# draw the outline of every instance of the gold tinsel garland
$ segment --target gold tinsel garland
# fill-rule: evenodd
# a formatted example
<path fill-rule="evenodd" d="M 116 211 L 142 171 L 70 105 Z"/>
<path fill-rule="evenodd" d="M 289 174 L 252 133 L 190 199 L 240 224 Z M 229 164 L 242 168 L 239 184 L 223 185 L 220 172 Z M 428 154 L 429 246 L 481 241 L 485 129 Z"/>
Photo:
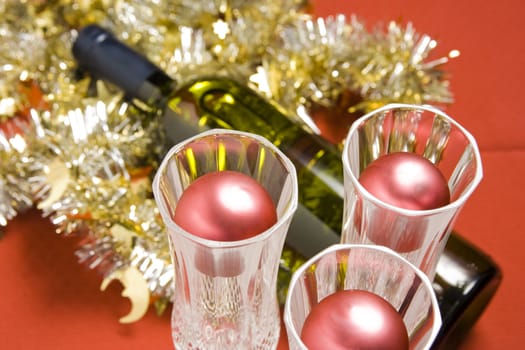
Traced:
<path fill-rule="evenodd" d="M 211 73 L 232 77 L 254 88 L 314 132 L 319 132 L 310 112 L 318 106 L 328 109 L 341 108 L 342 95 L 358 96 L 342 106 L 350 113 L 363 113 L 389 102 L 426 103 L 451 103 L 451 97 L 442 67 L 448 57 L 427 62 L 427 57 L 437 44 L 429 36 L 418 34 L 409 23 L 403 26 L 392 21 L 385 29 L 378 27 L 369 32 L 355 16 L 349 19 L 342 15 L 317 19 L 304 12 L 306 2 L 301 0 L 261 1 L 130 0 L 42 1 L 0 0 L 3 21 L 0 29 L 0 228 L 21 212 L 34 205 L 55 225 L 58 234 L 83 234 L 85 239 L 77 251 L 79 260 L 104 274 L 102 289 L 114 278 L 136 289 L 134 299 L 140 310 L 121 321 L 130 322 L 138 320 L 152 302 L 160 312 L 167 304 L 173 291 L 172 270 L 166 236 L 151 193 L 150 179 L 164 150 L 158 145 L 163 133 L 156 120 L 159 112 L 130 104 L 113 88 L 78 76 L 70 48 L 79 28 L 86 24 L 96 22 L 110 29 L 121 39 L 142 52 L 180 83 Z"/>

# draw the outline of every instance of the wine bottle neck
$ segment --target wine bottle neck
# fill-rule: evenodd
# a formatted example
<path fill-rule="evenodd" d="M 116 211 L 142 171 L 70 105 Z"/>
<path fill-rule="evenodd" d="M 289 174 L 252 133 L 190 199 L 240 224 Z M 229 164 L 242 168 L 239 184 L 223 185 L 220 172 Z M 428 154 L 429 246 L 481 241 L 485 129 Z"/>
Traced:
<path fill-rule="evenodd" d="M 124 91 L 129 98 L 135 98 L 147 103 L 156 104 L 165 96 L 169 95 L 175 86 L 175 82 L 165 73 L 141 54 L 121 42 L 110 32 L 97 25 L 88 25 L 79 31 L 78 36 L 73 45 L 72 51 L 80 69 L 89 72 L 93 78 L 102 80 L 112 83 Z"/>

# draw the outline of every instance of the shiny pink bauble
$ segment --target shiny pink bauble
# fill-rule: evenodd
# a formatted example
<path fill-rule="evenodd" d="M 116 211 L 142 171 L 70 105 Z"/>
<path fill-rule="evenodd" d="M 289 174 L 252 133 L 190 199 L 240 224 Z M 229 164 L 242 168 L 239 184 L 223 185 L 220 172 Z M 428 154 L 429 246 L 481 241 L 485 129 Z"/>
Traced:
<path fill-rule="evenodd" d="M 438 208 L 450 203 L 450 193 L 446 180 L 438 168 L 427 159 L 417 154 L 405 152 L 398 152 L 382 156 L 370 163 L 361 174 L 359 180 L 365 189 L 381 201 L 402 209 L 419 210 L 426 210 Z M 427 229 L 427 222 L 425 217 L 415 216 L 408 218 L 402 218 L 398 213 L 387 208 L 376 207 L 374 211 L 374 220 L 369 220 L 366 224 L 367 237 L 375 244 L 386 246 L 400 253 L 410 252 L 419 249 L 425 241 L 425 233 Z M 359 199 L 356 205 L 356 214 L 354 218 L 354 222 L 358 230 L 362 230 L 361 223 L 364 208 L 362 203 L 363 199 Z M 401 233 L 400 225 L 404 225 Z M 391 232 L 395 227 L 396 233 Z"/>
<path fill-rule="evenodd" d="M 218 171 L 205 174 L 198 178 L 183 192 L 175 209 L 173 221 L 188 232 L 205 239 L 216 241 L 236 241 L 250 238 L 263 232 L 275 224 L 277 220 L 276 209 L 272 199 L 266 190 L 256 180 L 245 174 L 234 171 Z"/>
<path fill-rule="evenodd" d="M 405 350 L 409 349 L 409 339 L 406 327 L 401 316 L 388 302 L 381 297 L 371 292 L 360 290 L 345 290 L 336 292 L 326 297 L 318 304 L 314 306 L 305 321 L 301 334 L 301 339 L 309 350 L 323 350 L 364 349 Z"/>
<path fill-rule="evenodd" d="M 438 208 L 450 203 L 450 192 L 445 178 L 438 168 L 427 159 L 414 153 L 406 152 L 396 152 L 379 157 L 368 165 L 360 175 L 359 181 L 366 190 L 382 201 L 400 208 L 414 210 L 426 210 Z"/>

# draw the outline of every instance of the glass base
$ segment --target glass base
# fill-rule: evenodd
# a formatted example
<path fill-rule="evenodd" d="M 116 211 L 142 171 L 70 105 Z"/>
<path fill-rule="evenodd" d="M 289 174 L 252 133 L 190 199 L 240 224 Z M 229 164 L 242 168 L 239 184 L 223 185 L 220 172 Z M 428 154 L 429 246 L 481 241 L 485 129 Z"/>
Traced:
<path fill-rule="evenodd" d="M 174 302 L 172 311 L 171 326 L 172 341 L 175 349 L 197 349 L 216 350 L 231 349 L 248 350 L 252 349 L 263 350 L 274 350 L 279 340 L 280 333 L 279 312 L 277 305 L 273 308 L 268 306 L 263 314 L 245 308 L 224 313 L 228 315 L 218 316 L 209 309 L 210 304 L 205 308 L 194 307 Z M 231 306 L 236 307 L 236 302 L 232 301 Z"/>

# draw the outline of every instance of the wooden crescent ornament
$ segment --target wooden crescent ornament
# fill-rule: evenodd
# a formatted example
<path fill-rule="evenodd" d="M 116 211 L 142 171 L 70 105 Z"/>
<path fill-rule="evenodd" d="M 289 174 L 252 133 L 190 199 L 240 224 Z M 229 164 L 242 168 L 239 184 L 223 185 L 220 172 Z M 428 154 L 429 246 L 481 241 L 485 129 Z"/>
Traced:
<path fill-rule="evenodd" d="M 66 164 L 58 159 L 54 159 L 49 165 L 45 175 L 46 179 L 46 183 L 50 184 L 50 190 L 45 199 L 41 201 L 37 204 L 37 209 L 44 210 L 50 208 L 54 203 L 58 202 L 63 195 L 66 191 L 69 184 L 71 180 L 70 170 L 67 168 Z"/>
<path fill-rule="evenodd" d="M 103 292 L 113 280 L 118 280 L 123 284 L 124 288 L 121 294 L 123 297 L 127 297 L 131 302 L 131 309 L 129 313 L 119 319 L 119 323 L 132 323 L 137 321 L 143 317 L 148 310 L 150 298 L 150 293 L 146 281 L 143 276 L 137 268 L 129 265 L 128 267 L 121 269 L 115 271 L 105 278 L 102 283 L 100 288 Z"/>

